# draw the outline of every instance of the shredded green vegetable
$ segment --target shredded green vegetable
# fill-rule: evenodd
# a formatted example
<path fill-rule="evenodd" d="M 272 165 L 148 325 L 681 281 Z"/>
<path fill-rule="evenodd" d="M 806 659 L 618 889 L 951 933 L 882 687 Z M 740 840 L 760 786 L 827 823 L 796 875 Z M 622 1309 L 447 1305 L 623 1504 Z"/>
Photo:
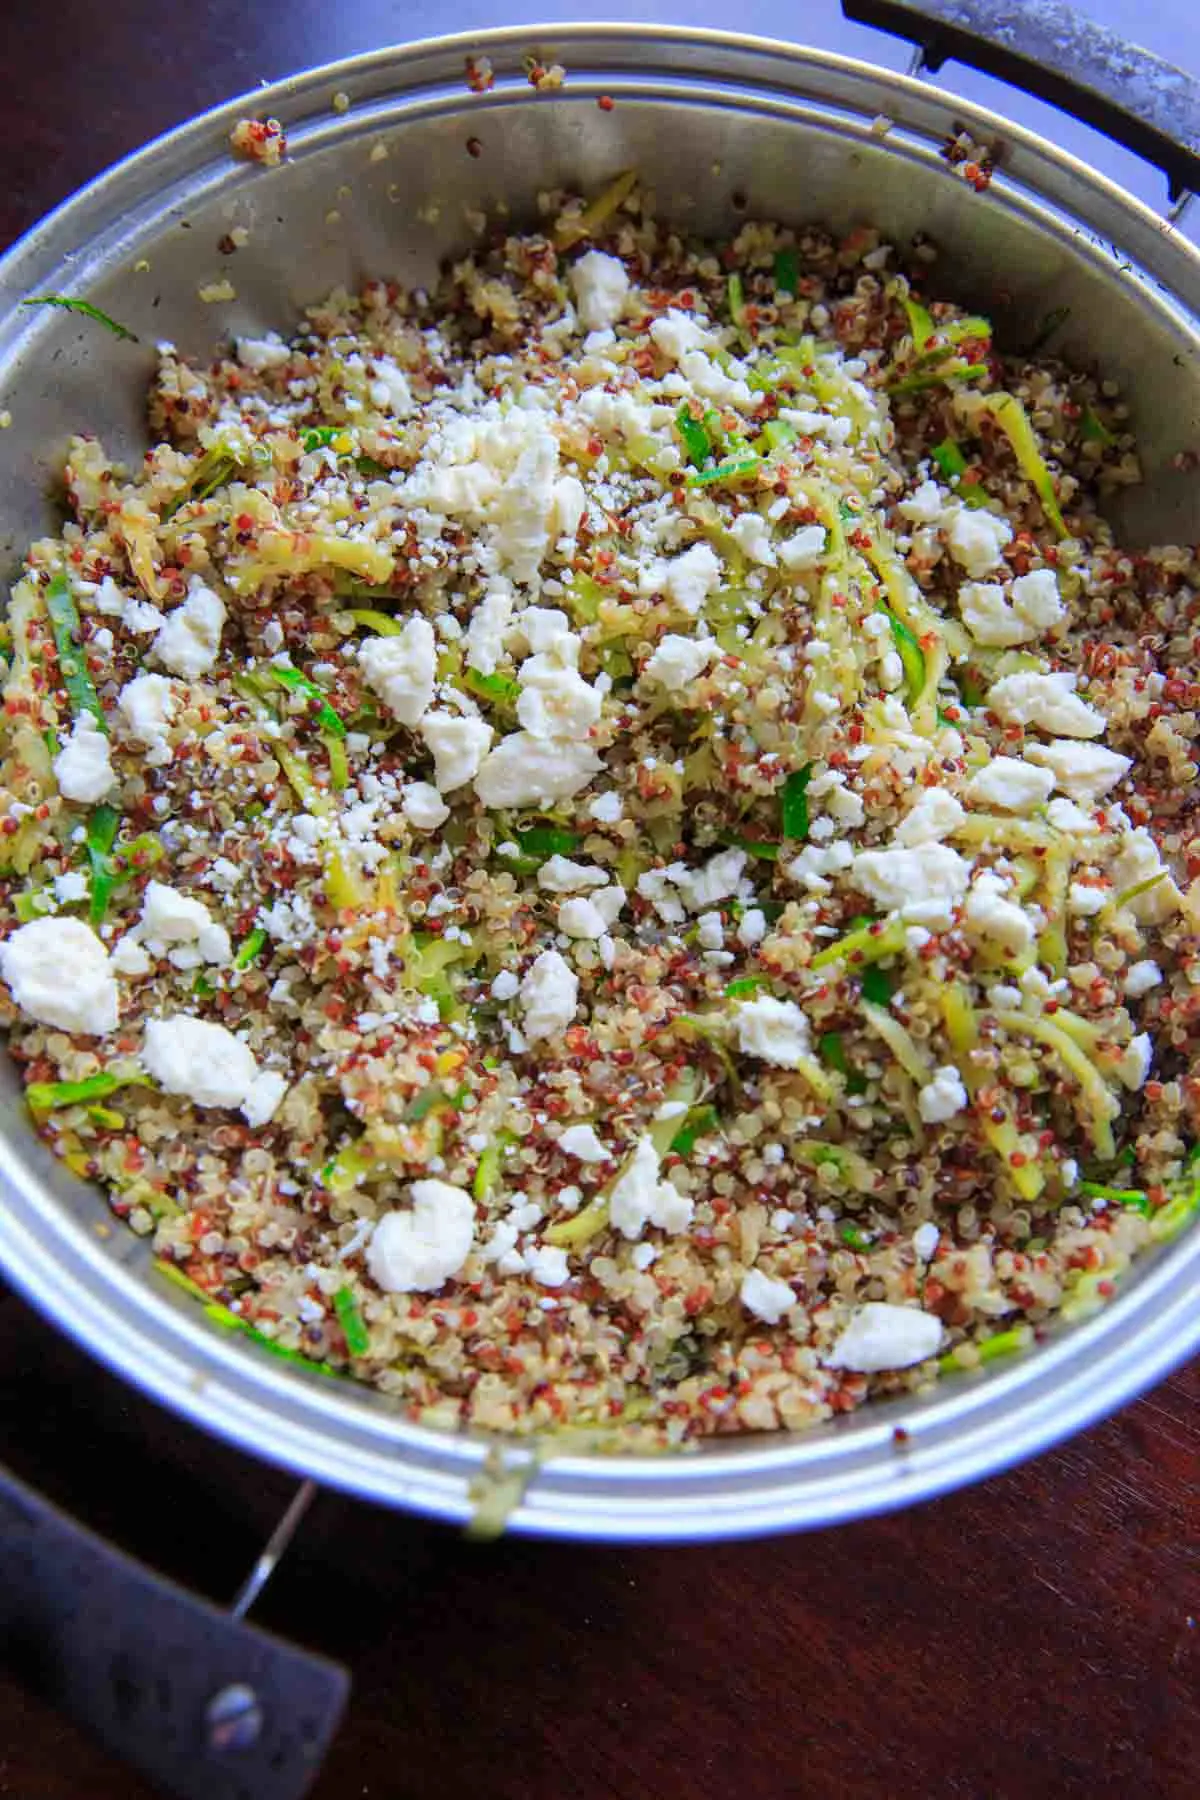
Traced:
<path fill-rule="evenodd" d="M 310 678 L 292 667 L 270 665 L 270 677 L 283 687 L 291 691 L 301 693 L 314 703 L 313 716 L 322 730 L 343 738 L 347 728 L 341 718 L 329 703 L 323 689 Z"/>
<path fill-rule="evenodd" d="M 370 1334 L 355 1296 L 349 1287 L 343 1287 L 335 1293 L 333 1302 L 336 1315 L 342 1329 L 348 1351 L 353 1356 L 364 1356 L 370 1351 Z"/>
<path fill-rule="evenodd" d="M 25 307 L 48 306 L 65 310 L 90 319 L 102 325 L 120 340 L 137 343 L 139 339 L 135 333 L 114 319 L 108 314 L 88 301 L 73 297 L 52 294 L 27 297 L 19 303 Z"/>
<path fill-rule="evenodd" d="M 62 680 L 73 716 L 77 717 L 85 711 L 90 712 L 103 732 L 108 730 L 103 708 L 86 665 L 86 654 L 81 643 L 81 623 L 68 580 L 63 573 L 55 573 L 44 591 L 44 598 L 51 625 Z"/>
<path fill-rule="evenodd" d="M 719 1114 L 714 1106 L 707 1104 L 694 1108 L 687 1116 L 683 1125 L 672 1140 L 669 1147 L 672 1152 L 684 1156 L 690 1153 L 699 1139 L 717 1129 L 719 1125 Z"/>
<path fill-rule="evenodd" d="M 569 857 L 579 850 L 581 840 L 577 834 L 567 830 L 551 827 L 535 827 L 515 833 L 515 840 L 525 855 L 545 860 L 557 855 Z"/>
<path fill-rule="evenodd" d="M 683 403 L 676 416 L 676 426 L 688 460 L 697 469 L 702 468 L 713 452 L 713 443 L 703 423 L 695 418 L 688 405 Z"/>
<path fill-rule="evenodd" d="M 250 967 L 260 956 L 268 941 L 268 933 L 264 927 L 254 927 L 235 953 L 233 967 L 240 972 Z"/>
<path fill-rule="evenodd" d="M 989 407 L 997 423 L 1008 438 L 1021 470 L 1034 488 L 1048 519 L 1061 538 L 1069 535 L 1059 504 L 1053 481 L 1039 447 L 1033 426 L 1021 402 L 1009 392 L 997 392 L 988 396 Z"/>
<path fill-rule="evenodd" d="M 802 840 L 807 838 L 809 829 L 809 812 L 807 790 L 813 771 L 813 765 L 809 763 L 789 775 L 783 786 L 781 800 L 781 828 L 784 839 Z"/>
<path fill-rule="evenodd" d="M 29 1084 L 24 1091 L 29 1108 L 37 1114 L 69 1106 L 103 1100 L 118 1090 L 131 1086 L 152 1087 L 153 1083 L 146 1076 L 131 1068 L 128 1072 L 103 1071 L 74 1082 L 37 1082 Z"/>
<path fill-rule="evenodd" d="M 774 278 L 776 289 L 792 296 L 797 295 L 799 284 L 799 271 L 797 253 L 793 247 L 785 247 L 776 253 L 774 264 Z"/>
<path fill-rule="evenodd" d="M 85 848 L 91 871 L 89 916 L 91 924 L 98 925 L 104 920 L 118 876 L 111 852 L 120 823 L 120 815 L 115 808 L 103 803 L 94 809 L 86 827 Z"/>

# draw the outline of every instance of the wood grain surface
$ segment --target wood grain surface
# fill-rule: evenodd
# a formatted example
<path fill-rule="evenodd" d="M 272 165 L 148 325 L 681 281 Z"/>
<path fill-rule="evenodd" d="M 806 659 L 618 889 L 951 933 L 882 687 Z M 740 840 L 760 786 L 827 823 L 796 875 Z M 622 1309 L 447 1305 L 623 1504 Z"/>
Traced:
<path fill-rule="evenodd" d="M 1193 1367 L 1105 1425 L 1012 1474 L 918 1510 L 824 1534 L 710 1548 L 617 1550 L 514 1541 L 475 1547 L 450 1531 L 323 1494 L 254 1617 L 345 1662 L 355 1677 L 351 1714 L 314 1791 L 315 1800 L 566 1800 L 1180 1800 L 1197 1792 L 1200 1761 L 1199 1369 Z M 362 0 L 341 10 L 327 0 L 192 0 L 186 7 L 163 0 L 2 0 L 0 46 L 8 103 L 0 113 L 0 241 L 8 241 L 103 165 L 202 107 L 310 62 L 459 22 L 429 8 Z M 231 1595 L 292 1490 L 290 1478 L 248 1462 L 131 1394 L 10 1297 L 0 1302 L 3 1461 L 114 1540 L 213 1599 Z M 0 1795 L 26 1800 L 151 1800 L 151 1790 L 23 1692 L 0 1659 Z"/>

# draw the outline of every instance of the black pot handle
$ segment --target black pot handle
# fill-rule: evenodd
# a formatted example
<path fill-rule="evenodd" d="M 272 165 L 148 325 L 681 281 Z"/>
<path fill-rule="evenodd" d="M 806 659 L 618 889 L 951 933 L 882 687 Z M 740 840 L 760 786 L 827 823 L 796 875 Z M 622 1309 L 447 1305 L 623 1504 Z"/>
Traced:
<path fill-rule="evenodd" d="M 282 1642 L 150 1572 L 62 1514 L 7 1473 L 0 1471 L 0 1655 L 28 1685 L 178 1800 L 300 1800 L 312 1783 L 344 1709 L 350 1682 L 345 1671 L 332 1662 Z"/>
<path fill-rule="evenodd" d="M 1167 176 L 1171 200 L 1200 191 L 1200 83 L 1183 70 L 1126 41 L 1059 0 L 842 0 L 842 12 L 850 19 L 905 38 L 921 47 L 924 64 L 935 73 L 946 59 L 954 59 L 1003 80 L 1061 108 L 1143 156 Z"/>

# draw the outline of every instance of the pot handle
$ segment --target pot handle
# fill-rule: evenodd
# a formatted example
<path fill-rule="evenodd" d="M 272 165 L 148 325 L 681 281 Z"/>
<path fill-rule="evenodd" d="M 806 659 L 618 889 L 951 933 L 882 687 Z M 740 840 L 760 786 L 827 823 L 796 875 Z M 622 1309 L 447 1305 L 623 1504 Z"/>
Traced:
<path fill-rule="evenodd" d="M 935 73 L 950 58 L 1007 82 L 1061 108 L 1143 156 L 1166 175 L 1172 201 L 1200 190 L 1200 83 L 1184 71 L 1089 20 L 1061 0 L 841 0 L 845 17 L 899 36 L 919 45 L 923 64 Z"/>
<path fill-rule="evenodd" d="M 345 1706 L 350 1680 L 340 1666 L 277 1639 L 159 1577 L 61 1513 L 6 1472 L 0 1470 L 0 1654 L 29 1686 L 178 1800 L 300 1800 L 312 1783 Z"/>

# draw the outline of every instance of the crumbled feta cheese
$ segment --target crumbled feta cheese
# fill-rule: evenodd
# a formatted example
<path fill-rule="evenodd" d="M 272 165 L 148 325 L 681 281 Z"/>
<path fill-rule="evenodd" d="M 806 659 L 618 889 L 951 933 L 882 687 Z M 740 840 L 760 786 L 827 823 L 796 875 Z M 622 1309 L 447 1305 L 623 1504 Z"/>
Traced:
<path fill-rule="evenodd" d="M 967 898 L 963 911 L 963 930 L 969 938 L 1012 956 L 1019 956 L 1032 946 L 1036 934 L 1032 922 L 1021 906 L 1005 897 L 1005 883 L 989 871 L 979 877 Z"/>
<path fill-rule="evenodd" d="M 589 803 L 587 810 L 590 817 L 598 823 L 613 824 L 618 823 L 624 814 L 620 794 L 613 790 L 598 796 Z"/>
<path fill-rule="evenodd" d="M 443 800 L 437 787 L 428 782 L 408 782 L 401 789 L 401 804 L 405 817 L 414 828 L 422 830 L 436 830 L 449 818 L 451 809 Z"/>
<path fill-rule="evenodd" d="M 849 845 L 841 842 L 822 847 L 810 844 L 783 868 L 785 874 L 814 893 L 823 894 L 831 891 L 830 875 L 842 872 L 850 867 L 854 859 L 854 854 Z"/>
<path fill-rule="evenodd" d="M 461 1269 L 471 1252 L 474 1232 L 474 1205 L 469 1192 L 439 1179 L 427 1178 L 410 1184 L 411 1209 L 386 1212 L 376 1226 L 366 1250 L 367 1270 L 384 1292 L 437 1292 Z"/>
<path fill-rule="evenodd" d="M 1146 882 L 1154 883 L 1140 893 L 1131 896 L 1124 904 L 1140 923 L 1161 924 L 1179 908 L 1182 896 L 1150 833 L 1142 827 L 1125 834 L 1119 844 L 1118 853 L 1110 866 L 1109 873 L 1116 892 L 1123 893 Z"/>
<path fill-rule="evenodd" d="M 236 340 L 236 353 L 238 361 L 245 367 L 255 372 L 261 372 L 281 366 L 289 361 L 292 353 L 288 345 L 276 334 L 272 332 L 262 339 L 240 338 Z"/>
<path fill-rule="evenodd" d="M 728 849 L 716 853 L 698 870 L 689 870 L 681 864 L 672 864 L 668 872 L 690 910 L 697 911 L 710 908 L 718 902 L 736 893 L 747 859 L 745 851 L 737 849 Z"/>
<path fill-rule="evenodd" d="M 1084 811 L 1071 800 L 1059 796 L 1050 800 L 1046 808 L 1046 818 L 1055 829 L 1067 833 L 1087 835 L 1098 835 L 1100 827 L 1092 815 Z"/>
<path fill-rule="evenodd" d="M 927 1123 L 942 1123 L 963 1111 L 968 1103 L 968 1095 L 958 1070 L 953 1065 L 943 1065 L 936 1069 L 932 1077 L 921 1089 L 918 1095 L 918 1108 L 921 1118 Z"/>
<path fill-rule="evenodd" d="M 739 515 L 730 528 L 730 535 L 751 562 L 764 566 L 774 566 L 776 559 L 769 524 L 757 511 L 749 510 Z"/>
<path fill-rule="evenodd" d="M 86 877 L 79 871 L 72 870 L 56 875 L 53 879 L 53 886 L 55 897 L 60 904 L 69 904 L 84 900 L 88 897 L 89 888 Z"/>
<path fill-rule="evenodd" d="M 1032 641 L 1037 635 L 1036 628 L 1013 609 L 1000 585 L 965 581 L 960 588 L 958 599 L 962 621 L 979 644 L 992 647 L 1010 647 Z"/>
<path fill-rule="evenodd" d="M 1056 785 L 1074 801 L 1094 805 L 1120 781 L 1132 766 L 1132 759 L 1112 751 L 1098 744 L 1068 740 L 1029 746 L 1025 753 L 1028 760 L 1050 772 Z"/>
<path fill-rule="evenodd" d="M 654 320 L 650 327 L 650 336 L 656 346 L 666 356 L 678 363 L 687 352 L 715 346 L 714 338 L 686 313 L 672 307 L 662 316 Z"/>
<path fill-rule="evenodd" d="M 1149 1033 L 1144 1032 L 1135 1036 L 1125 1050 L 1117 1066 L 1118 1077 L 1126 1088 L 1132 1091 L 1138 1091 L 1144 1086 L 1149 1074 L 1153 1059 L 1153 1043 Z"/>
<path fill-rule="evenodd" d="M 491 744 L 494 734 L 492 727 L 479 718 L 466 717 L 443 710 L 431 710 L 424 715 L 419 726 L 420 733 L 435 759 L 434 782 L 439 793 L 444 794 L 454 791 L 474 779 Z"/>
<path fill-rule="evenodd" d="M 154 965 L 133 931 L 120 938 L 111 953 L 111 966 L 119 974 L 132 978 L 142 977 L 150 973 Z"/>
<path fill-rule="evenodd" d="M 515 997 L 519 991 L 520 983 L 516 975 L 511 971 L 506 969 L 500 971 L 493 980 L 490 991 L 493 998 L 501 1002 L 505 1002 Z"/>
<path fill-rule="evenodd" d="M 571 1277 L 566 1250 L 555 1246 L 538 1246 L 528 1252 L 526 1259 L 528 1271 L 532 1278 L 544 1287 L 559 1288 Z"/>
<path fill-rule="evenodd" d="M 858 1310 L 825 1357 L 826 1366 L 865 1373 L 873 1373 L 913 1366 L 925 1361 L 936 1353 L 942 1343 L 943 1329 L 940 1319 L 919 1309 L 880 1302 L 869 1302 Z"/>
<path fill-rule="evenodd" d="M 368 686 L 377 694 L 400 723 L 415 727 L 432 703 L 436 680 L 436 641 L 432 625 L 423 616 L 409 616 L 399 634 L 367 638 L 358 648 L 358 659 Z"/>
<path fill-rule="evenodd" d="M 1000 565 L 1002 551 L 1012 538 L 1012 528 L 1008 521 L 989 512 L 960 506 L 954 514 L 947 533 L 947 543 L 952 555 L 974 579 L 986 575 Z"/>
<path fill-rule="evenodd" d="M 1103 910 L 1112 897 L 1109 890 L 1080 882 L 1072 882 L 1069 886 L 1067 896 L 1068 911 L 1075 916 L 1086 917 L 1093 917 Z"/>
<path fill-rule="evenodd" d="M 1054 785 L 1054 775 L 1048 770 L 1032 766 L 1029 762 L 1021 759 L 1001 756 L 994 759 L 976 773 L 966 785 L 964 793 L 973 804 L 996 807 L 1015 813 L 1026 813 L 1047 801 Z"/>
<path fill-rule="evenodd" d="M 754 396 L 747 382 L 739 376 L 731 376 L 719 364 L 697 350 L 685 351 L 679 362 L 682 383 L 690 387 L 694 393 L 722 408 L 748 408 L 754 404 Z"/>
<path fill-rule="evenodd" d="M 82 921 L 68 917 L 41 917 L 21 926 L 0 946 L 0 971 L 17 1006 L 29 1017 L 67 1032 L 93 1036 L 107 1035 L 117 1028 L 119 996 L 108 953 L 98 936 Z"/>
<path fill-rule="evenodd" d="M 901 822 L 894 835 L 894 842 L 905 847 L 937 842 L 953 834 L 964 821 L 966 814 L 960 802 L 945 787 L 922 788 L 914 804 Z"/>
<path fill-rule="evenodd" d="M 909 497 L 898 504 L 897 511 L 908 522 L 921 525 L 934 525 L 940 523 L 951 497 L 932 480 L 925 480 Z"/>
<path fill-rule="evenodd" d="M 561 902 L 557 910 L 557 922 L 559 930 L 572 939 L 594 941 L 605 935 L 609 923 L 593 900 L 583 897 L 575 897 Z"/>
<path fill-rule="evenodd" d="M 486 592 L 472 613 L 465 637 L 465 660 L 467 666 L 485 675 L 493 674 L 504 651 L 505 638 L 513 613 L 513 594 L 505 582 L 502 587 Z"/>
<path fill-rule="evenodd" d="M 117 784 L 118 777 L 111 764 L 109 740 L 90 711 L 84 710 L 77 715 L 71 735 L 53 761 L 53 771 L 63 798 L 85 804 L 92 804 L 103 800 Z"/>
<path fill-rule="evenodd" d="M 559 1148 L 569 1155 L 586 1164 L 596 1164 L 608 1161 L 611 1155 L 590 1124 L 578 1124 L 567 1127 L 560 1135 L 558 1141 Z"/>
<path fill-rule="evenodd" d="M 98 611 L 109 616 L 122 616 L 129 601 L 119 586 L 110 576 L 106 575 L 100 583 L 93 597 L 93 604 Z"/>
<path fill-rule="evenodd" d="M 779 563 L 790 573 L 797 573 L 819 567 L 825 554 L 826 546 L 826 529 L 819 525 L 809 525 L 802 528 L 779 544 L 777 552 Z"/>
<path fill-rule="evenodd" d="M 986 703 L 1004 722 L 1037 727 L 1065 737 L 1090 738 L 1102 734 L 1105 723 L 1103 717 L 1075 693 L 1077 678 L 1074 673 L 1066 671 L 1047 673 L 1020 671 L 995 681 L 987 694 Z"/>
<path fill-rule="evenodd" d="M 701 915 L 697 922 L 697 939 L 702 948 L 706 950 L 721 950 L 724 946 L 724 932 L 721 914 L 717 911 L 710 911 Z"/>
<path fill-rule="evenodd" d="M 137 929 L 139 937 L 154 954 L 162 955 L 169 945 L 196 943 L 214 924 L 211 914 L 203 903 L 157 880 L 150 880 L 143 895 L 141 913 Z"/>
<path fill-rule="evenodd" d="M 659 1154 L 650 1138 L 644 1135 L 637 1143 L 629 1160 L 613 1185 L 610 1196 L 610 1222 L 630 1241 L 638 1239 L 649 1222 L 670 1234 L 676 1234 L 686 1229 L 692 1220 L 693 1202 L 679 1193 L 671 1183 L 659 1179 Z"/>
<path fill-rule="evenodd" d="M 955 851 L 940 843 L 924 844 L 861 852 L 853 860 L 853 883 L 886 911 L 900 910 L 906 919 L 945 930 L 951 922 L 955 905 L 966 893 L 971 865 Z"/>
<path fill-rule="evenodd" d="M 202 1107 L 239 1108 L 247 1100 L 260 1074 L 255 1058 L 246 1044 L 223 1026 L 185 1013 L 147 1020 L 142 1058 L 147 1071 L 167 1093 L 187 1098 Z"/>
<path fill-rule="evenodd" d="M 600 688 L 585 681 L 574 668 L 565 666 L 555 653 L 533 655 L 523 663 L 518 674 L 521 692 L 517 707 L 518 722 L 533 738 L 585 741 L 602 713 L 602 693 Z"/>
<path fill-rule="evenodd" d="M 811 1052 L 808 1019 L 795 1001 L 781 1001 L 771 996 L 763 995 L 738 1004 L 734 1019 L 738 1045 L 741 1052 L 778 1067 L 794 1068 Z"/>
<path fill-rule="evenodd" d="M 614 256 L 592 249 L 578 259 L 569 270 L 569 282 L 574 293 L 580 325 L 588 332 L 615 325 L 622 318 L 630 291 L 630 279 L 622 263 Z"/>
<path fill-rule="evenodd" d="M 738 940 L 745 948 L 752 948 L 762 942 L 766 934 L 767 924 L 765 915 L 760 908 L 750 908 L 744 914 L 738 926 L 737 935 Z"/>
<path fill-rule="evenodd" d="M 721 651 L 716 640 L 706 636 L 695 638 L 668 633 L 661 640 L 642 670 L 642 675 L 659 682 L 672 692 L 685 692 Z"/>
<path fill-rule="evenodd" d="M 523 1016 L 522 1022 L 525 1037 L 531 1042 L 556 1036 L 572 1022 L 575 1016 L 579 985 L 578 978 L 558 951 L 548 950 L 538 956 L 521 981 L 520 994 Z"/>
<path fill-rule="evenodd" d="M 558 539 L 575 539 L 587 511 L 587 495 L 582 483 L 576 476 L 568 475 L 559 478 L 554 485 L 552 510 L 553 518 L 551 533 Z"/>
<path fill-rule="evenodd" d="M 475 779 L 475 792 L 487 808 L 508 808 L 535 805 L 571 797 L 585 787 L 603 768 L 602 760 L 587 743 L 534 736 L 525 730 L 505 736 L 485 758 Z"/>
<path fill-rule="evenodd" d="M 940 1231 L 938 1226 L 930 1220 L 917 1227 L 912 1236 L 912 1242 L 914 1253 L 921 1262 L 930 1262 L 935 1255 L 940 1239 Z"/>
<path fill-rule="evenodd" d="M 571 893 L 605 886 L 609 879 L 607 870 L 576 862 L 560 854 L 555 854 L 548 858 L 538 870 L 537 879 L 539 886 L 551 892 L 560 893 Z"/>
<path fill-rule="evenodd" d="M 1067 609 L 1061 598 L 1056 573 L 1047 568 L 1034 571 L 1018 577 L 1012 582 L 1010 593 L 1012 604 L 1017 614 L 1027 621 L 1037 632 L 1045 632 L 1062 623 L 1067 618 Z"/>
<path fill-rule="evenodd" d="M 140 600 L 132 599 L 127 601 L 123 609 L 121 622 L 125 629 L 137 635 L 143 635 L 159 631 L 164 621 L 164 614 L 158 607 Z"/>
<path fill-rule="evenodd" d="M 151 651 L 174 675 L 192 681 L 209 672 L 219 656 L 226 609 L 221 599 L 197 574 L 189 579 L 187 596 L 181 605 L 171 612 L 154 639 Z"/>
<path fill-rule="evenodd" d="M 673 559 L 657 565 L 654 572 L 654 584 L 687 614 L 696 615 L 708 597 L 720 584 L 722 569 L 715 553 L 708 544 L 697 544 Z"/>
<path fill-rule="evenodd" d="M 287 1082 L 283 1075 L 274 1071 L 263 1071 L 253 1080 L 240 1109 L 247 1123 L 256 1129 L 270 1122 L 287 1091 Z"/>
<path fill-rule="evenodd" d="M 754 1317 L 770 1325 L 778 1324 L 797 1302 L 795 1293 L 789 1282 L 771 1278 L 758 1269 L 751 1269 L 744 1276 L 739 1291 L 740 1302 Z"/>
<path fill-rule="evenodd" d="M 414 402 L 408 378 L 402 369 L 389 358 L 376 356 L 373 361 L 372 378 L 369 388 L 369 396 L 373 406 L 395 418 L 407 418 L 414 410 Z"/>
<path fill-rule="evenodd" d="M 117 699 L 117 705 L 131 736 L 150 751 L 147 761 L 153 766 L 160 766 L 170 758 L 170 748 L 165 735 L 174 719 L 177 704 L 170 679 L 158 674 L 140 674 L 123 687 Z"/>
<path fill-rule="evenodd" d="M 1162 984 L 1164 977 L 1161 969 L 1155 961 L 1148 959 L 1143 959 L 1132 964 L 1127 971 L 1124 982 L 1124 993 L 1129 998 L 1140 998 L 1155 987 Z"/>

